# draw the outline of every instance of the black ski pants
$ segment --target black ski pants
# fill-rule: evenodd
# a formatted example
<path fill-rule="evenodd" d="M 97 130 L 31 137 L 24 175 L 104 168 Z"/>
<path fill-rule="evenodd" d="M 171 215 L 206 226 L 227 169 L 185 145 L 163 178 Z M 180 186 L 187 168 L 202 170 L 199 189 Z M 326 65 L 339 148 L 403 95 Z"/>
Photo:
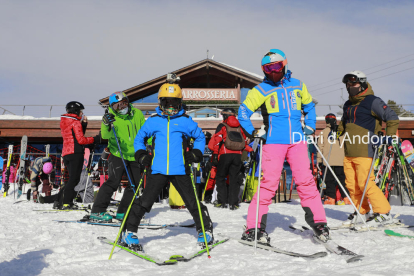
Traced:
<path fill-rule="evenodd" d="M 66 155 L 63 158 L 64 163 L 69 173 L 69 178 L 62 191 L 61 189 L 61 195 L 63 192 L 63 204 L 72 204 L 76 193 L 74 190 L 75 186 L 79 183 L 81 175 L 83 164 L 84 158 L 84 154 L 76 153 L 72 154 Z"/>
<path fill-rule="evenodd" d="M 326 187 L 325 191 L 325 195 L 331 198 L 336 198 L 336 187 L 339 186 L 336 180 L 331 172 L 328 167 L 327 172 L 327 174 L 325 179 Z M 344 167 L 342 166 L 331 166 L 332 169 L 346 191 L 349 195 L 349 193 L 346 187 L 345 180 Z M 341 194 L 342 198 L 345 198 L 346 196 L 342 189 L 338 187 Z"/>
<path fill-rule="evenodd" d="M 116 191 L 120 184 L 123 176 L 126 172 L 122 159 L 111 154 L 108 160 L 108 179 L 100 188 L 92 208 L 92 213 L 99 213 L 106 212 L 108 206 L 109 206 L 112 195 Z M 136 187 L 138 186 L 140 179 L 140 164 L 136 161 L 132 161 L 124 160 L 128 170 L 129 175 L 131 178 L 132 184 Z M 127 209 L 133 198 L 134 192 L 130 184 L 125 188 L 123 196 L 117 210 L 118 213 L 126 213 Z"/>
<path fill-rule="evenodd" d="M 147 179 L 147 183 L 142 195 L 137 199 L 134 202 L 127 219 L 127 230 L 133 232 L 137 232 L 141 220 L 145 213 L 145 212 L 149 213 L 154 203 L 158 198 L 159 195 L 163 188 L 171 182 L 174 186 L 182 198 L 186 206 L 193 218 L 196 225 L 197 232 L 202 230 L 196 198 L 190 175 L 172 175 L 152 174 L 148 174 Z M 212 231 L 213 226 L 206 206 L 199 202 L 203 219 L 205 230 L 209 230 Z"/>
<path fill-rule="evenodd" d="M 217 192 L 218 202 L 223 204 L 238 205 L 238 198 L 240 187 L 238 176 L 242 165 L 241 156 L 240 154 L 230 154 L 221 154 L 217 168 L 216 178 Z M 229 174 L 229 187 L 227 191 L 226 178 Z"/>

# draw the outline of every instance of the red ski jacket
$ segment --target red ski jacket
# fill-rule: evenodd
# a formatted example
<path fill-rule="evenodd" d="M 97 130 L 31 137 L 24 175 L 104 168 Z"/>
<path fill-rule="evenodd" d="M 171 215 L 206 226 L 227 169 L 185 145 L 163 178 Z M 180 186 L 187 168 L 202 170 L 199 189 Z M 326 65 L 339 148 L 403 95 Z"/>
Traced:
<path fill-rule="evenodd" d="M 219 156 L 222 154 L 227 154 L 231 153 L 238 154 L 242 154 L 243 150 L 237 151 L 231 150 L 226 148 L 224 144 L 226 140 L 227 134 L 226 127 L 225 125 L 220 123 L 217 128 L 215 133 L 211 139 L 208 145 L 209 149 L 213 151 L 213 154 L 218 154 Z M 240 127 L 240 124 L 238 120 L 235 116 L 230 116 L 225 120 L 222 122 L 225 123 L 229 126 L 234 128 L 239 127 Z M 248 151 L 252 151 L 251 147 L 249 147 L 246 140 L 247 140 L 246 136 L 241 128 L 241 132 L 246 142 L 246 146 L 244 150 Z"/>
<path fill-rule="evenodd" d="M 82 145 L 91 144 L 95 141 L 93 137 L 84 137 L 84 133 L 86 129 L 86 124 L 82 125 L 80 121 L 81 118 L 74 114 L 61 114 L 61 120 L 60 124 L 61 132 L 63 139 L 63 143 L 62 156 L 75 153 L 79 153 L 84 154 L 84 149 Z"/>

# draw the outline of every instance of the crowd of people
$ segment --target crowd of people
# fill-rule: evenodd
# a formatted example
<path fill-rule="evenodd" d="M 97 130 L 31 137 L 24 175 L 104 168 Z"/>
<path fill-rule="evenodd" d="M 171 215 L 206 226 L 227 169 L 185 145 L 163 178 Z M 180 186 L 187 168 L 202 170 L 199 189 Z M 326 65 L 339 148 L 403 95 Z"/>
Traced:
<path fill-rule="evenodd" d="M 390 204 L 373 180 L 374 174 L 369 175 L 375 145 L 361 142 L 351 143 L 346 137 L 369 135 L 374 137 L 381 129 L 381 122 L 386 122 L 386 136 L 395 136 L 399 122 L 397 115 L 380 98 L 376 97 L 364 73 L 356 70 L 344 75 L 343 82 L 349 94 L 349 99 L 343 107 L 343 116 L 338 125 L 335 114 L 326 114 L 326 126 L 315 145 L 318 149 L 317 168 L 324 173 L 325 190 L 317 185 L 309 165 L 313 160 L 308 159 L 308 141 L 306 137 L 315 135 L 316 123 L 315 105 L 305 83 L 292 77 L 286 56 L 281 50 L 272 49 L 262 57 L 261 67 L 265 76 L 262 82 L 249 91 L 246 98 L 238 109 L 226 108 L 222 110 L 223 121 L 218 125 L 214 135 L 204 131 L 186 113 L 182 100 L 182 91 L 177 82 L 169 81 L 161 86 L 158 93 L 158 105 L 154 114 L 146 120 L 142 112 L 130 103 L 125 93 L 116 92 L 109 96 L 109 105 L 102 119 L 100 134 L 94 137 L 84 137 L 88 119 L 83 114 L 84 106 L 78 102 L 69 102 L 66 107 L 67 113 L 61 116 L 61 130 L 63 138 L 63 160 L 70 177 L 57 196 L 52 199 L 56 208 L 67 210 L 79 208 L 73 201 L 76 193 L 74 189 L 80 180 L 84 155 L 84 146 L 102 143 L 103 139 L 109 141 L 108 178 L 100 188 L 94 201 L 89 220 L 109 223 L 114 219 L 126 221 L 121 238 L 122 242 L 132 248 L 138 248 L 139 242 L 137 231 L 144 214 L 151 211 L 152 206 L 166 186 L 172 183 L 196 223 L 197 243 L 210 243 L 214 241 L 212 221 L 206 203 L 213 203 L 214 207 L 237 211 L 244 196 L 240 189 L 249 173 L 257 173 L 243 161 L 243 153 L 247 152 L 253 158 L 261 152 L 256 168 L 260 181 L 260 198 L 257 192 L 251 200 L 248 210 L 245 230 L 240 239 L 268 244 L 270 239 L 266 231 L 268 211 L 279 185 L 280 177 L 285 160 L 289 163 L 306 220 L 320 242 L 326 242 L 331 239 L 323 204 L 352 204 L 356 209 L 343 224 L 348 225 L 359 223 L 358 209 L 368 225 L 375 226 L 393 223 Z M 50 160 L 46 158 L 37 158 L 30 167 L 33 196 L 37 196 L 36 188 L 42 178 L 44 186 L 49 184 L 38 174 L 43 169 L 44 174 L 50 173 Z M 125 189 L 115 217 L 107 211 L 113 193 L 117 190 L 124 175 L 128 176 L 129 184 Z M 263 118 L 264 128 L 261 132 L 254 128 L 250 118 L 259 108 Z M 196 189 L 193 163 L 202 163 L 200 177 L 205 180 Z M 216 200 L 212 201 L 215 184 L 217 192 Z M 206 158 L 204 154 L 206 149 L 212 154 Z M 337 188 L 341 194 L 337 200 Z M 141 185 L 145 177 L 145 188 Z M 362 201 L 362 193 L 366 194 Z"/>

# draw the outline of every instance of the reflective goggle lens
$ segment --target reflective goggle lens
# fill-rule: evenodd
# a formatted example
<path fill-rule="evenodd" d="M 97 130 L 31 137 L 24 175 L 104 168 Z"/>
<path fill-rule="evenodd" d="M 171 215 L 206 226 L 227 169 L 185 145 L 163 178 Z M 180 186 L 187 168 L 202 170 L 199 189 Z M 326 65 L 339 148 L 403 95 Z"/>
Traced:
<path fill-rule="evenodd" d="M 124 99 L 118 102 L 113 104 L 112 107 L 115 111 L 119 111 L 127 107 L 128 107 L 128 100 L 126 99 Z"/>
<path fill-rule="evenodd" d="M 349 83 L 354 83 L 358 82 L 358 78 L 355 76 L 349 76 L 346 78 L 346 82 Z"/>
<path fill-rule="evenodd" d="M 263 70 L 266 74 L 270 74 L 272 71 L 281 72 L 285 65 L 285 61 L 279 61 L 281 62 L 277 62 L 263 65 Z"/>

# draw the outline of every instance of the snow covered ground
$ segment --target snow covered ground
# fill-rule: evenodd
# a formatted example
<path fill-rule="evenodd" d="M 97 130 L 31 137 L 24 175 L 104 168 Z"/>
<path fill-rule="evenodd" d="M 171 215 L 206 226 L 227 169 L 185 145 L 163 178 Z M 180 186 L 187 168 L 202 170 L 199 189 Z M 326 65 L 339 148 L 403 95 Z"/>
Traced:
<path fill-rule="evenodd" d="M 332 236 L 335 241 L 353 251 L 366 256 L 363 261 L 349 264 L 341 257 L 330 254 L 326 257 L 315 260 L 307 260 L 279 254 L 258 249 L 256 255 L 253 248 L 241 244 L 233 240 L 218 246 L 211 251 L 211 260 L 205 254 L 187 263 L 161 267 L 138 258 L 126 252 L 116 249 L 112 260 L 107 260 L 112 246 L 101 243 L 96 237 L 105 236 L 114 241 L 118 228 L 71 223 L 61 224 L 52 220 L 74 220 L 82 218 L 86 213 L 82 212 L 52 213 L 35 212 L 34 209 L 51 209 L 51 204 L 37 204 L 30 202 L 14 204 L 13 194 L 6 198 L 0 198 L 0 275 L 174 275 L 403 275 L 413 275 L 414 240 L 386 236 L 383 231 L 359 233 L 343 233 L 332 231 Z M 304 223 L 304 213 L 298 201 L 287 203 L 271 204 L 269 213 L 267 230 L 270 235 L 272 244 L 282 249 L 304 253 L 313 253 L 324 250 L 324 246 L 312 243 L 309 232 L 291 231 L 288 226 L 293 223 Z M 188 255 L 196 250 L 195 229 L 179 228 L 174 227 L 160 230 L 139 230 L 139 237 L 148 254 L 164 260 L 175 254 Z M 248 204 L 242 204 L 240 210 L 232 211 L 225 209 L 218 209 L 208 205 L 214 225 L 215 237 L 228 236 L 239 240 L 245 222 Z M 171 210 L 168 205 L 156 203 L 147 218 L 151 218 L 151 223 L 192 223 L 192 218 L 187 210 Z M 329 225 L 336 225 L 343 221 L 352 210 L 351 206 L 327 206 L 326 211 Z M 400 218 L 407 224 L 414 225 L 413 208 L 405 206 L 393 206 L 392 212 L 401 214 Z M 397 229 L 401 233 L 414 235 L 411 229 Z"/>

